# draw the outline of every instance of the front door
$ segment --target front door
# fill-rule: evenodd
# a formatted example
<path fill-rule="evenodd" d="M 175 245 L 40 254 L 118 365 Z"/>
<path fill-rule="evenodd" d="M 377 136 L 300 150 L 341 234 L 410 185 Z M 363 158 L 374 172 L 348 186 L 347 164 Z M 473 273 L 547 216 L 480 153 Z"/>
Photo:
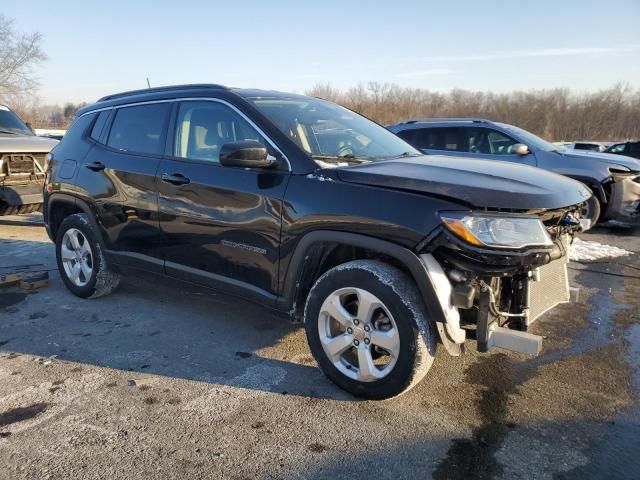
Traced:
<path fill-rule="evenodd" d="M 461 129 L 461 149 L 460 156 L 466 157 L 505 161 L 523 164 L 533 166 L 538 166 L 534 152 L 526 155 L 520 155 L 512 152 L 512 146 L 521 143 L 503 133 L 493 129 L 485 127 L 465 127 Z"/>
<path fill-rule="evenodd" d="M 162 161 L 158 174 L 159 208 L 166 271 L 168 275 L 204 285 L 226 289 L 234 293 L 254 295 L 275 300 L 279 257 L 282 203 L 290 172 L 286 169 L 251 169 L 224 167 L 219 163 L 219 152 L 224 143 L 245 140 L 257 140 L 271 149 L 269 142 L 238 110 L 223 102 L 213 100 L 183 101 L 178 106 L 172 129 L 174 138 L 168 156 Z"/>

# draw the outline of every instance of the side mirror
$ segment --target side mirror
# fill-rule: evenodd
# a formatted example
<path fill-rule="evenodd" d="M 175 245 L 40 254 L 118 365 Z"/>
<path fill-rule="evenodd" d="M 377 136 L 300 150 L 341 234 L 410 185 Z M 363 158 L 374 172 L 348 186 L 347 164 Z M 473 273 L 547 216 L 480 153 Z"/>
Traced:
<path fill-rule="evenodd" d="M 526 155 L 530 153 L 528 146 L 524 144 L 518 143 L 519 144 L 514 144 L 512 147 L 511 152 L 522 156 Z"/>
<path fill-rule="evenodd" d="M 268 154 L 267 148 L 257 141 L 250 140 L 246 141 L 242 141 L 226 143 L 220 148 L 219 159 L 220 163 L 224 166 L 232 167 L 255 168 L 267 168 L 273 165 L 277 161 L 274 157 Z"/>

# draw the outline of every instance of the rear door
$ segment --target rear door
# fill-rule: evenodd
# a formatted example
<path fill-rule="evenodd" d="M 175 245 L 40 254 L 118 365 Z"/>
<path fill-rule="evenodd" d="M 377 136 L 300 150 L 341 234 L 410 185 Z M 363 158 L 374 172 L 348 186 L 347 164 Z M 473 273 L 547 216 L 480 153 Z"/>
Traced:
<path fill-rule="evenodd" d="M 458 127 L 434 127 L 430 128 L 423 128 L 415 129 L 410 142 L 425 153 L 445 155 L 455 155 L 463 151 L 464 140 L 462 137 L 462 128 Z"/>
<path fill-rule="evenodd" d="M 171 128 L 174 138 L 168 148 L 168 157 L 162 161 L 158 175 L 160 225 L 162 230 L 165 267 L 168 275 L 200 284 L 225 289 L 234 293 L 255 295 L 265 300 L 275 300 L 279 254 L 282 205 L 284 194 L 290 175 L 288 168 L 258 169 L 223 167 L 219 161 L 219 151 L 225 143 L 244 140 L 257 140 L 270 148 L 272 154 L 277 155 L 272 145 L 250 120 L 236 108 L 225 102 L 213 100 L 182 101 L 178 106 Z"/>
<path fill-rule="evenodd" d="M 160 249 L 161 243 L 157 210 L 157 194 L 156 175 L 164 150 L 169 115 L 173 104 L 166 101 L 115 108 L 111 114 L 110 125 L 99 132 L 91 133 L 100 139 L 88 154 L 78 179 L 78 184 L 84 186 L 100 208 L 101 219 L 115 251 L 117 261 L 132 266 L 162 272 L 163 266 Z"/>

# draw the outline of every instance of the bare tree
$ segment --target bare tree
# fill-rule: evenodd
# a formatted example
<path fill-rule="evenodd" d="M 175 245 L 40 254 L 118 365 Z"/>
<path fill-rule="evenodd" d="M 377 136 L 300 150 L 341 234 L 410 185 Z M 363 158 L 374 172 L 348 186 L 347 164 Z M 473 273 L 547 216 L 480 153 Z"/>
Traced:
<path fill-rule="evenodd" d="M 424 89 L 403 88 L 396 85 L 371 82 L 366 87 L 361 84 L 344 92 L 334 88 L 329 84 L 319 85 L 306 93 L 336 102 L 384 124 L 389 124 L 404 120 L 446 116 L 461 117 L 479 117 L 514 124 L 552 141 L 575 140 L 620 140 L 640 138 L 640 91 L 620 82 L 609 89 L 588 93 L 573 94 L 569 89 L 518 91 L 507 93 L 477 92 L 455 89 L 447 93 L 435 92 Z"/>
<path fill-rule="evenodd" d="M 29 93 L 34 93 L 39 85 L 33 67 L 47 58 L 41 47 L 42 35 L 38 33 L 21 33 L 16 31 L 12 20 L 0 14 L 0 98 L 6 101 L 12 97 Z"/>

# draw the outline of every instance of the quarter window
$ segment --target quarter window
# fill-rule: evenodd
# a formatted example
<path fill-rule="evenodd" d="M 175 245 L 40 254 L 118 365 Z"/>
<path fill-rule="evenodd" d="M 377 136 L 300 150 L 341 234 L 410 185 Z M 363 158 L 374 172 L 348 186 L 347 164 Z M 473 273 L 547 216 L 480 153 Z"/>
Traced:
<path fill-rule="evenodd" d="M 150 154 L 160 154 L 164 149 L 164 138 L 163 133 L 170 104 L 166 103 L 158 103 L 119 108 L 116 113 L 108 139 L 107 145 L 118 150 Z"/>
<path fill-rule="evenodd" d="M 99 113 L 98 117 L 95 122 L 91 131 L 90 136 L 93 140 L 100 141 L 102 132 L 110 113 L 109 109 Z"/>
<path fill-rule="evenodd" d="M 266 146 L 268 145 L 264 137 L 241 116 L 236 111 L 221 103 L 209 101 L 183 102 L 179 108 L 176 124 L 176 129 L 174 147 L 174 156 L 180 158 L 208 161 L 214 163 L 219 163 L 219 154 L 222 147 L 226 143 L 250 140 L 259 142 Z"/>

